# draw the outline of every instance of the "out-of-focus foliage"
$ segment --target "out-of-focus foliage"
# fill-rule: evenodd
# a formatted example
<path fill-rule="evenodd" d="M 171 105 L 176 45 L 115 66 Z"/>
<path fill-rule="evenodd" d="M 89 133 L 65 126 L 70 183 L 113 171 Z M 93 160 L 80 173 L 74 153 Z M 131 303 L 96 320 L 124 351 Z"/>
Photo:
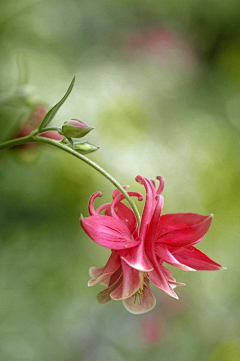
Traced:
<path fill-rule="evenodd" d="M 37 104 L 55 104 L 65 92 L 73 74 L 78 75 L 74 90 L 52 123 L 59 126 L 67 119 L 76 118 L 97 127 L 86 139 L 102 148 L 89 156 L 108 170 L 123 184 L 129 184 L 133 190 L 144 191 L 134 180 L 137 174 L 152 178 L 161 174 L 166 180 L 164 213 L 185 212 L 214 213 L 213 225 L 199 248 L 218 262 L 228 267 L 228 271 L 189 273 L 174 269 L 173 273 L 179 281 L 187 283 L 187 287 L 176 290 L 181 300 L 175 301 L 157 291 L 158 307 L 150 313 L 142 316 L 129 315 L 119 301 L 103 306 L 98 305 L 95 296 L 102 286 L 87 289 L 88 267 L 104 265 L 109 254 L 85 236 L 79 225 L 79 213 L 87 214 L 87 201 L 93 192 L 102 190 L 106 201 L 111 197 L 112 187 L 104 178 L 86 165 L 57 150 L 43 146 L 21 153 L 16 150 L 5 150 L 0 153 L 0 291 L 0 359 L 5 361 L 80 360 L 182 360 L 239 361 L 240 274 L 239 269 L 240 205 L 240 138 L 240 2 L 236 0 L 204 1 L 114 0 L 24 1 L 0 0 L 0 86 L 0 141 L 6 140 L 14 136 Z"/>

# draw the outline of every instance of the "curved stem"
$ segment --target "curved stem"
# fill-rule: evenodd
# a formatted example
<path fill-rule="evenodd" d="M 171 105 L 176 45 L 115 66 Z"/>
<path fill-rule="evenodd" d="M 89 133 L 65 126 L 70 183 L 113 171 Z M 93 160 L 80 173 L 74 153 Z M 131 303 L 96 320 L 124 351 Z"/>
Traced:
<path fill-rule="evenodd" d="M 86 163 L 103 175 L 106 178 L 122 193 L 130 205 L 136 217 L 139 227 L 141 220 L 140 215 L 136 206 L 134 202 L 125 190 L 117 180 L 116 180 L 107 172 L 97 164 L 85 156 L 70 148 L 63 144 L 51 139 L 43 137 L 33 136 L 33 139 L 38 142 L 43 143 L 50 144 L 63 150 L 82 160 L 82 161 Z"/>
<path fill-rule="evenodd" d="M 30 142 L 36 142 L 48 144 L 59 148 L 81 160 L 89 165 L 100 173 L 114 185 L 124 196 L 128 202 L 132 209 L 136 217 L 139 226 L 140 226 L 141 220 L 140 215 L 136 206 L 134 202 L 125 190 L 117 180 L 116 180 L 107 172 L 97 164 L 85 156 L 70 148 L 62 143 L 49 138 L 41 137 L 43 136 L 38 136 L 39 132 L 37 129 L 28 136 L 23 137 L 14 139 L 1 143 L 0 144 L 0 150 L 3 149 L 12 147 Z M 45 128 L 41 130 L 41 134 L 50 130 L 57 130 L 57 128 Z"/>

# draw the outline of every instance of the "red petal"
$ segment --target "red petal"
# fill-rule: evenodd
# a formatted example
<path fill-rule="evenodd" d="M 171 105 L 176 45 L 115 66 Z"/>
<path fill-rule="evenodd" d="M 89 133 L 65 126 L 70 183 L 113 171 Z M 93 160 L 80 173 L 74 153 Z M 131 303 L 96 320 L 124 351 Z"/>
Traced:
<path fill-rule="evenodd" d="M 95 193 L 90 197 L 88 209 L 89 211 L 89 213 L 91 216 L 99 214 L 95 211 L 94 206 L 94 202 L 97 197 L 102 197 L 102 193 L 101 192 L 97 192 Z"/>
<path fill-rule="evenodd" d="M 178 299 L 178 297 L 175 292 L 174 292 L 167 279 L 166 276 L 159 266 L 158 272 L 157 272 L 154 270 L 148 273 L 150 279 L 156 287 L 157 287 L 170 296 L 174 298 Z"/>
<path fill-rule="evenodd" d="M 163 177 L 159 176 L 155 177 L 159 180 L 159 186 L 156 192 L 159 196 L 162 192 L 164 188 L 165 181 L 164 181 Z"/>
<path fill-rule="evenodd" d="M 133 212 L 127 206 L 120 202 L 119 202 L 116 207 L 115 212 L 117 216 L 129 229 L 131 234 L 134 234 L 137 229 L 137 223 L 136 218 Z"/>
<path fill-rule="evenodd" d="M 225 268 L 211 259 L 206 255 L 194 247 L 192 245 L 191 247 L 187 247 L 178 249 L 174 254 L 175 258 L 179 260 L 178 261 L 183 263 L 197 270 L 218 270 L 223 269 Z"/>
<path fill-rule="evenodd" d="M 120 278 L 113 284 L 109 287 L 99 293 L 98 293 L 97 297 L 98 301 L 100 304 L 104 304 L 109 302 L 113 300 L 112 299 L 110 296 L 111 292 L 116 288 L 118 287 L 122 280 L 122 279 L 121 275 Z"/>
<path fill-rule="evenodd" d="M 130 251 L 125 257 L 125 255 L 121 257 L 128 265 L 137 270 L 145 272 L 148 272 L 153 270 L 153 267 L 146 254 L 144 248 L 144 244 L 142 241 L 138 246 L 130 250 Z"/>
<path fill-rule="evenodd" d="M 97 298 L 100 304 L 108 303 L 108 302 L 112 301 L 111 297 L 110 296 L 111 292 L 113 291 L 121 284 L 123 276 L 122 278 L 122 276 L 121 267 L 119 267 L 117 271 L 110 277 L 109 286 L 109 287 L 102 291 L 97 295 Z"/>
<path fill-rule="evenodd" d="M 166 268 L 163 266 L 161 266 L 161 269 L 165 275 L 167 279 L 167 280 L 173 289 L 174 288 L 177 286 L 183 286 L 187 285 L 185 283 L 181 283 L 176 281 L 175 278 L 173 278 L 171 271 Z"/>
<path fill-rule="evenodd" d="M 203 216 L 198 214 L 190 213 L 178 213 L 176 214 L 169 214 L 161 216 L 160 221 L 158 225 L 158 229 L 157 233 L 156 242 L 160 242 L 164 243 L 168 246 L 178 247 L 182 247 L 192 245 L 200 241 L 208 230 L 210 226 L 213 216 Z"/>
<path fill-rule="evenodd" d="M 111 292 L 110 296 L 113 300 L 117 300 L 124 299 L 128 298 L 138 291 L 140 284 L 140 275 L 139 271 L 136 270 L 131 267 L 123 261 L 122 262 L 122 263 L 123 280 L 119 286 L 112 292 Z"/>
<path fill-rule="evenodd" d="M 86 218 L 82 218 L 80 222 L 82 226 L 85 231 L 93 241 L 105 247 L 115 250 L 125 249 L 137 246 L 139 242 L 135 241 L 132 236 L 127 226 L 121 221 L 111 217 L 99 215 L 95 215 L 97 216 L 93 216 Z"/>
<path fill-rule="evenodd" d="M 148 225 L 148 229 L 146 234 L 145 241 L 144 239 L 145 245 L 146 253 L 152 255 L 155 253 L 154 246 L 155 248 L 155 241 L 157 232 L 157 228 L 160 218 L 161 212 L 163 207 L 164 199 L 161 195 L 157 195 L 155 199 L 156 199 L 156 205 L 150 224 Z"/>
<path fill-rule="evenodd" d="M 89 276 L 93 279 L 94 279 L 94 280 L 100 276 L 105 267 L 90 267 L 89 272 Z M 90 281 L 88 282 L 90 283 L 92 280 Z M 89 285 L 90 287 L 90 284 L 88 284 Z"/>
<path fill-rule="evenodd" d="M 88 286 L 90 287 L 103 282 L 107 279 L 120 267 L 121 263 L 119 253 L 116 251 L 112 251 L 112 253 L 105 267 L 98 268 L 94 267 L 91 267 L 89 271 L 90 277 L 92 277 L 92 279 L 88 282 Z"/>
<path fill-rule="evenodd" d="M 185 271 L 194 271 L 196 270 L 190 267 L 189 267 L 183 263 L 180 263 L 172 254 L 164 244 L 158 243 L 155 247 L 155 251 L 158 257 L 165 262 L 166 262 L 173 265 L 174 266 Z"/>
<path fill-rule="evenodd" d="M 135 314 L 142 314 L 150 311 L 154 308 L 156 304 L 156 300 L 155 297 L 151 291 L 151 290 L 148 284 L 145 289 L 144 293 L 140 300 L 140 304 L 138 298 L 136 298 L 134 303 L 134 296 L 131 297 L 122 301 L 124 306 L 130 313 Z"/>
<path fill-rule="evenodd" d="M 125 199 L 125 197 L 120 190 L 116 189 L 114 190 L 112 196 L 114 201 L 117 198 L 119 198 L 118 202 L 124 199 Z M 139 201 L 143 200 L 143 198 L 142 194 L 141 194 L 137 192 L 127 192 L 130 197 L 137 197 Z M 123 186 L 124 190 L 127 190 L 128 186 Z"/>
<path fill-rule="evenodd" d="M 153 183 L 148 179 L 141 176 L 138 176 L 135 178 L 137 182 L 141 183 L 145 188 L 146 192 L 146 200 L 145 205 L 143 211 L 140 229 L 140 236 L 143 241 L 144 241 L 147 230 L 148 224 L 150 223 L 153 213 L 155 209 L 156 203 L 155 199 L 156 195 L 156 190 Z"/>

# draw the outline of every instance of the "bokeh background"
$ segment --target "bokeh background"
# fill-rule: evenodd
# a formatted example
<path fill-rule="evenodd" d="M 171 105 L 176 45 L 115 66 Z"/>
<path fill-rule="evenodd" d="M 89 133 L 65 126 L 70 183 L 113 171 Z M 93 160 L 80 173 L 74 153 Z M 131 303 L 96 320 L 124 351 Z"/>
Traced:
<path fill-rule="evenodd" d="M 79 225 L 80 212 L 86 216 L 88 199 L 93 192 L 100 190 L 104 193 L 103 202 L 111 199 L 112 185 L 88 166 L 58 150 L 43 146 L 21 150 L 5 150 L 0 153 L 0 358 L 4 361 L 38 361 L 169 360 L 236 361 L 240 359 L 240 272 L 239 268 L 240 212 L 240 151 L 239 147 L 240 123 L 240 2 L 236 0 L 163 1 L 159 0 L 104 0 L 100 1 L 86 0 L 10 1 L 0 0 L 0 86 L 0 140 L 4 141 L 14 136 L 37 104 L 53 105 L 63 96 L 74 74 L 77 76 L 74 90 L 52 123 L 60 126 L 66 119 L 77 118 L 96 128 L 87 138 L 89 142 L 101 147 L 99 151 L 88 156 L 104 167 L 124 185 L 129 184 L 132 190 L 144 191 L 134 180 L 137 173 L 152 178 L 161 174 L 166 180 L 164 213 L 191 212 L 215 215 L 211 229 L 198 247 L 219 263 L 228 267 L 228 271 L 187 273 L 173 268 L 174 277 L 188 285 L 177 290 L 180 300 L 174 300 L 155 289 L 157 307 L 148 314 L 140 316 L 130 315 L 119 301 L 103 306 L 99 305 L 95 297 L 102 287 L 87 288 L 89 266 L 104 266 L 110 252 L 95 244 L 84 234 Z"/>

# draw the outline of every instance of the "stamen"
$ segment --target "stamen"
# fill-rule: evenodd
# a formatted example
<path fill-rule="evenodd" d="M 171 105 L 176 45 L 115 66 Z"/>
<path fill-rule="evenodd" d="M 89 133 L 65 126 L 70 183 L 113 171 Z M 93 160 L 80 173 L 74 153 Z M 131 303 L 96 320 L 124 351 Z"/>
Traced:
<path fill-rule="evenodd" d="M 149 277 L 147 272 L 140 272 L 140 278 L 141 280 L 140 285 L 138 291 L 133 294 L 133 299 L 134 305 L 138 299 L 138 304 L 141 305 L 142 298 L 146 293 L 147 287 L 149 283 L 150 282 Z"/>

